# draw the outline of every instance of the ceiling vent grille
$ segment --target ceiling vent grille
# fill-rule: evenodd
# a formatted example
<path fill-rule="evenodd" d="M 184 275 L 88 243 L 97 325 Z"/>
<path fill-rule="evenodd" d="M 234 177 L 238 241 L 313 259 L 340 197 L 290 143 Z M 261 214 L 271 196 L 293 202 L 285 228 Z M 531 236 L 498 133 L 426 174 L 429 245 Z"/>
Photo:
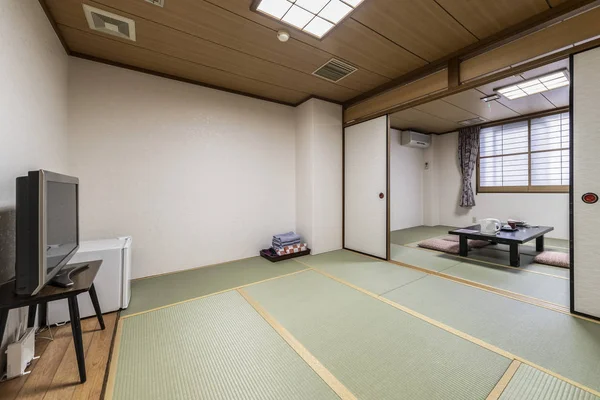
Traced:
<path fill-rule="evenodd" d="M 357 71 L 357 68 L 351 65 L 336 59 L 332 59 L 329 61 L 314 72 L 312 74 L 319 77 L 332 82 L 338 82 L 349 75 Z"/>
<path fill-rule="evenodd" d="M 164 4 L 165 0 L 144 0 L 147 2 L 155 5 L 160 7 L 164 7 Z"/>
<path fill-rule="evenodd" d="M 98 31 L 118 37 L 134 41 L 136 40 L 135 25 L 135 21 L 88 5 L 83 3 L 84 12 L 90 29 Z"/>

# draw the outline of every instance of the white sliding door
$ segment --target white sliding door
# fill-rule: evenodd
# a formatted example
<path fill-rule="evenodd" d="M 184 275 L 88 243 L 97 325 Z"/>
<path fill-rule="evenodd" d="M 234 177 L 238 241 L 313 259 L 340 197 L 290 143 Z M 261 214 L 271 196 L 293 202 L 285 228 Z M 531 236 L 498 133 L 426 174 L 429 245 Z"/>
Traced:
<path fill-rule="evenodd" d="M 344 247 L 353 250 L 386 259 L 388 255 L 388 125 L 387 115 L 346 128 L 344 134 L 344 172 L 345 176 L 344 203 Z"/>
<path fill-rule="evenodd" d="M 600 202 L 594 203 L 592 194 L 586 203 L 582 197 L 587 193 L 594 193 L 600 195 L 600 108 L 599 104 L 600 94 L 600 47 L 573 56 L 572 65 L 572 125 L 573 129 L 572 164 L 572 225 L 573 257 L 572 310 L 581 313 L 600 318 Z"/>

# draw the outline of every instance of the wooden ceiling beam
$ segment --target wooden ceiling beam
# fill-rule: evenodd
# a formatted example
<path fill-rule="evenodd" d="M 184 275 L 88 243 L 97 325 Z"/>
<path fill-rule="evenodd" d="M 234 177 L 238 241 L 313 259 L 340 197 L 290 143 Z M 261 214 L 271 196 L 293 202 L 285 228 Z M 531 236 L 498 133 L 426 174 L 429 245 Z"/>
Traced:
<path fill-rule="evenodd" d="M 346 109 L 365 100 L 401 86 L 446 68 L 450 70 L 450 63 L 455 59 L 463 61 L 485 53 L 548 27 L 558 22 L 582 13 L 600 5 L 600 0 L 572 0 L 550 9 L 478 42 L 424 66 L 412 71 L 353 98 L 343 104 Z"/>

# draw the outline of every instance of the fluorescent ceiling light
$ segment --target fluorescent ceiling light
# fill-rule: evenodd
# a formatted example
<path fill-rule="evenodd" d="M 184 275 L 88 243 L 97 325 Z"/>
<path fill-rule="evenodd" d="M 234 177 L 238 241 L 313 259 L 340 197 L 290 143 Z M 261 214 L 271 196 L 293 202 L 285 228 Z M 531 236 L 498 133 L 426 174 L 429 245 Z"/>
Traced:
<path fill-rule="evenodd" d="M 480 98 L 482 99 L 479 99 L 487 103 L 491 101 L 500 99 L 500 95 L 496 94 L 491 95 Z"/>
<path fill-rule="evenodd" d="M 257 10 L 270 15 L 278 19 L 281 19 L 291 7 L 292 4 L 286 0 L 262 0 L 258 6 Z"/>
<path fill-rule="evenodd" d="M 346 3 L 354 8 L 355 8 L 363 2 L 363 0 L 341 0 Z"/>
<path fill-rule="evenodd" d="M 498 93 L 499 93 L 510 100 L 512 100 L 530 95 L 547 91 L 557 88 L 570 85 L 568 72 L 565 68 L 561 70 L 552 72 L 520 82 L 496 89 L 493 90 Z"/>
<path fill-rule="evenodd" d="M 265 14 L 281 22 L 291 26 L 320 39 L 338 24 L 344 20 L 364 0 L 254 0 L 252 9 L 260 13 Z"/>
<path fill-rule="evenodd" d="M 299 6 L 314 14 L 317 14 L 328 4 L 329 0 L 296 0 L 295 3 Z"/>
<path fill-rule="evenodd" d="M 344 3 L 338 0 L 331 0 L 323 10 L 318 15 L 334 24 L 336 24 L 352 11 L 352 8 Z"/>
<path fill-rule="evenodd" d="M 304 29 L 305 31 L 314 35 L 318 37 L 322 37 L 335 25 L 319 17 L 315 17 Z"/>
<path fill-rule="evenodd" d="M 295 5 L 293 5 L 289 11 L 285 15 L 282 20 L 283 21 L 288 23 L 300 29 L 304 28 L 314 17 L 314 15 L 307 11 Z"/>

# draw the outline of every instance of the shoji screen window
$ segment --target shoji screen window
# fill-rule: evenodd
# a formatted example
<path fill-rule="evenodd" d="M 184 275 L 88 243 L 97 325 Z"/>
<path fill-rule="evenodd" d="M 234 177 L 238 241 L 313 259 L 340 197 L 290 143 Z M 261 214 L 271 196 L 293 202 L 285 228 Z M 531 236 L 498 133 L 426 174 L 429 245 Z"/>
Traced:
<path fill-rule="evenodd" d="M 539 188 L 547 190 L 558 189 L 568 191 L 569 181 L 569 147 L 570 143 L 569 130 L 569 113 L 562 113 L 534 119 L 531 120 L 531 184 L 532 188 Z"/>
<path fill-rule="evenodd" d="M 480 134 L 479 190 L 480 191 L 496 191 L 500 192 L 517 191 L 526 191 L 529 184 L 529 142 L 528 121 L 520 121 L 518 122 L 481 129 Z"/>
<path fill-rule="evenodd" d="M 477 187 L 479 192 L 567 192 L 569 183 L 569 114 L 565 112 L 506 124 L 483 128 L 480 133 L 480 149 Z"/>

